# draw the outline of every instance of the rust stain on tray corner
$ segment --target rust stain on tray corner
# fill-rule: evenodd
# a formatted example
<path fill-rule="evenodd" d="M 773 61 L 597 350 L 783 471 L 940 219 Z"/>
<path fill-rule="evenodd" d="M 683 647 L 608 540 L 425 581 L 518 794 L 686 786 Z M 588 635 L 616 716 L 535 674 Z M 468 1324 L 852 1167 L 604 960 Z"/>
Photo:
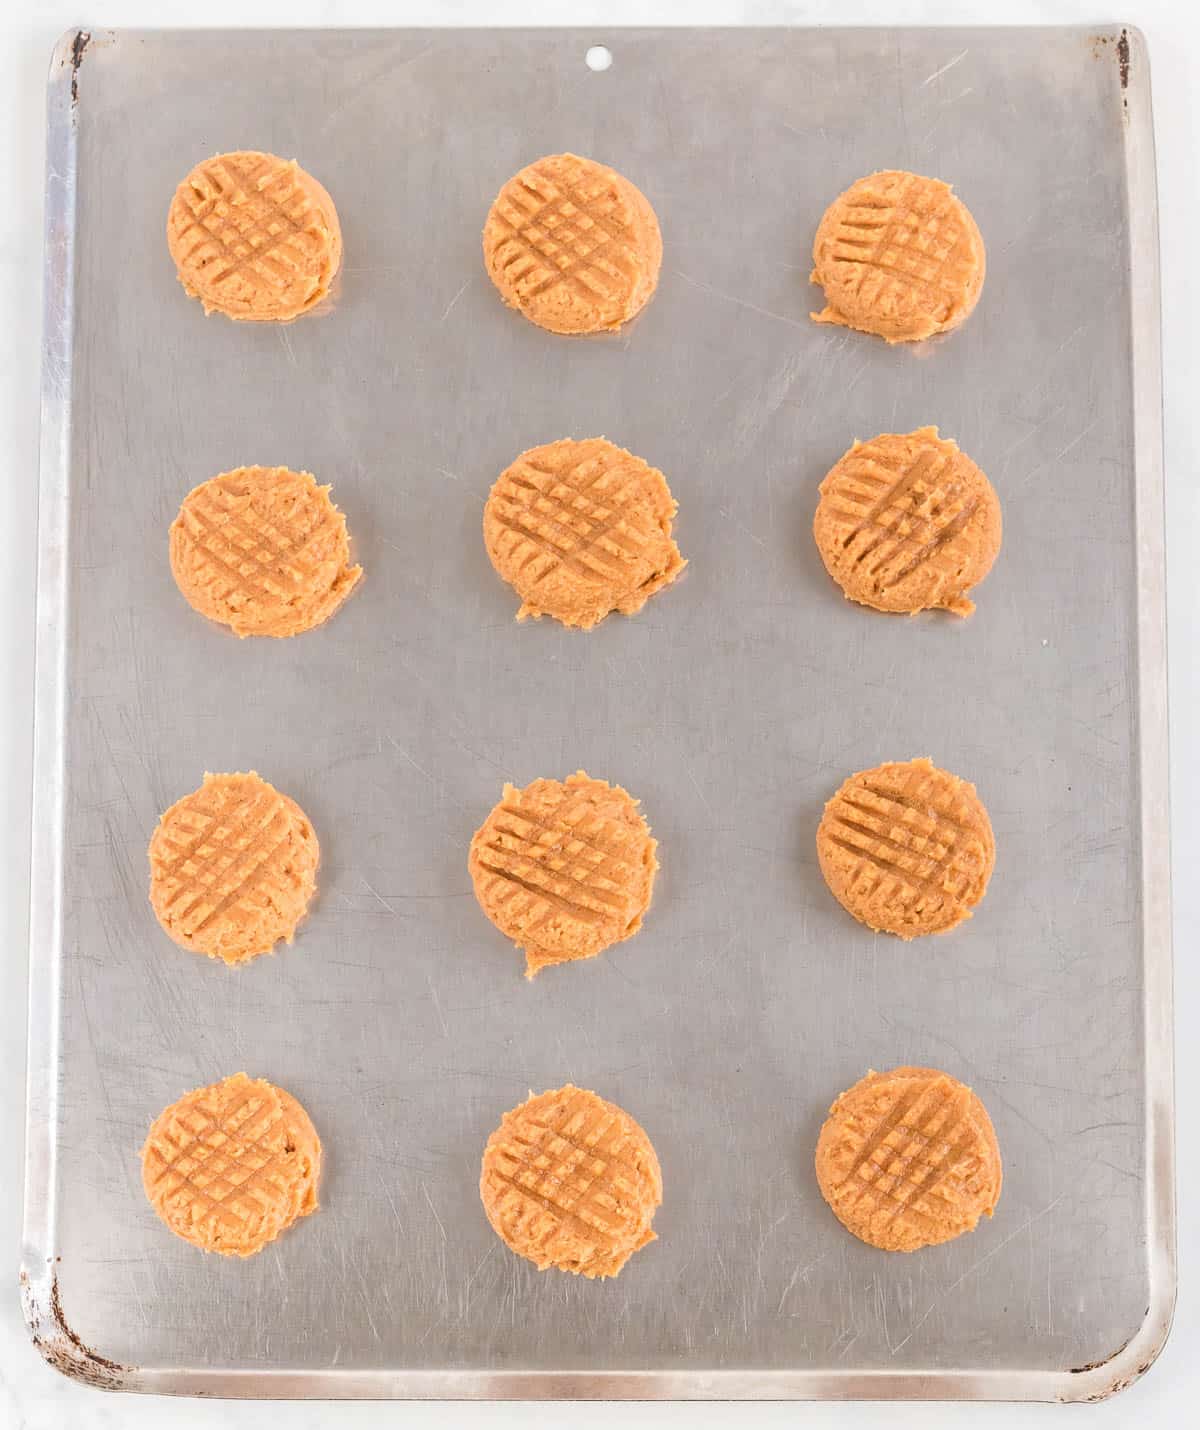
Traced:
<path fill-rule="evenodd" d="M 63 1313 L 57 1273 L 50 1276 L 48 1300 L 44 1301 L 25 1270 L 19 1276 L 23 1306 L 33 1345 L 50 1365 L 65 1376 L 96 1388 L 111 1390 L 125 1389 L 132 1369 L 100 1354 L 85 1343 L 68 1323 Z"/>
<path fill-rule="evenodd" d="M 1154 1363 L 1161 1348 L 1161 1342 L 1160 1346 L 1130 1373 L 1119 1377 L 1095 1393 L 1082 1398 L 1082 1403 L 1098 1403 L 1113 1397 L 1125 1390 L 1146 1374 Z M 1097 1370 L 1111 1364 L 1133 1342 L 1136 1332 L 1110 1354 L 1101 1359 L 1092 1361 L 1079 1366 L 1071 1367 L 1069 1373 L 1073 1375 L 1082 1374 Z M 1146 1316 L 1150 1316 L 1151 1308 L 1147 1306 Z"/>
<path fill-rule="evenodd" d="M 71 100 L 74 105 L 78 100 L 78 80 L 79 72 L 85 53 L 91 41 L 91 32 L 81 30 L 76 33 L 70 52 L 70 61 L 72 73 L 71 84 Z"/>
<path fill-rule="evenodd" d="M 1128 101 L 1126 93 L 1128 89 L 1131 64 L 1131 47 L 1127 28 L 1123 28 L 1119 34 L 1109 34 L 1097 33 L 1088 37 L 1093 58 L 1102 59 L 1111 52 L 1115 55 L 1124 108 L 1128 109 Z"/>
<path fill-rule="evenodd" d="M 1129 1375 L 1119 1378 L 1109 1386 L 1085 1399 L 1082 1403 L 1098 1403 L 1114 1397 L 1128 1388 L 1145 1375 L 1154 1363 L 1153 1357 L 1140 1365 Z"/>
<path fill-rule="evenodd" d="M 1133 1339 L 1132 1334 L 1114 1350 L 1110 1353 L 1101 1358 L 1070 1368 L 1069 1373 L 1073 1375 L 1088 1373 L 1108 1364 L 1123 1352 Z M 1146 1313 L 1148 1317 L 1151 1308 L 1147 1307 Z"/>

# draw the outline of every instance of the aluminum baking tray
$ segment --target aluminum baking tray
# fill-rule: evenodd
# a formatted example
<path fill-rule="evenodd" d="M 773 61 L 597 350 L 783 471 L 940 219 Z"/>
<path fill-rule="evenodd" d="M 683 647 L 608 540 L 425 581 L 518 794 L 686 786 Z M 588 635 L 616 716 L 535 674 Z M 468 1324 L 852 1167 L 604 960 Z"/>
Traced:
<path fill-rule="evenodd" d="M 1094 1398 L 1145 1370 L 1167 1335 L 1174 1293 L 1163 560 L 1156 210 L 1147 54 L 1136 30 L 955 30 L 168 32 L 68 35 L 50 80 L 25 1301 L 40 1349 L 70 1375 L 115 1388 L 250 1396 Z M 634 619 L 613 618 L 586 636 L 545 621 L 521 626 L 480 540 L 481 503 L 497 472 L 531 443 L 604 432 L 669 473 L 689 572 Z M 475 908 L 465 869 L 466 843 L 503 783 L 582 768 L 634 790 L 661 841 L 662 875 L 644 932 L 602 958 L 523 982 L 520 959 Z M 854 438 L 928 423 L 954 435 L 992 477 L 1005 507 L 1005 547 L 971 620 L 885 618 L 845 603 L 824 575 L 809 532 L 817 481 Z M 940 1064 L 978 1088 L 996 1121 L 1007 1170 L 998 1215 L 971 1236 L 910 1258 L 880 1254 L 846 1236 L 819 1199 L 811 1156 L 824 1109 L 867 1067 Z M 626 1105 L 652 1134 L 666 1177 L 657 1241 L 610 1285 L 536 1272 L 497 1243 L 477 1203 L 480 1147 L 504 1108 L 570 1078 Z M 368 579 L 329 626 L 289 643 L 238 641 L 191 613 L 171 583 L 165 531 L 185 491 L 209 474 L 249 461 L 307 467 L 335 484 Z M 210 770 L 255 768 L 300 800 L 322 837 L 324 882 L 296 946 L 231 972 L 170 946 L 147 906 L 145 846 L 159 812 Z M 478 232 L 498 184 L 530 157 L 567 147 L 611 161 L 649 193 L 662 219 L 667 257 L 655 301 L 624 333 L 594 340 L 555 340 L 501 307 L 482 270 Z M 140 1192 L 137 1152 L 152 1115 L 182 1090 L 245 1067 L 296 1092 L 328 1149 L 322 1211 L 245 1265 L 202 1256 L 164 1232 Z M 998 870 L 978 917 L 948 938 L 905 945 L 852 923 L 822 887 L 812 840 L 821 803 L 849 770 L 921 753 L 976 781 L 997 828 Z M 177 286 L 162 232 L 172 186 L 198 157 L 248 144 L 299 157 L 336 195 L 348 257 L 334 311 L 285 328 L 207 321 Z M 990 275 L 976 315 L 949 339 L 907 349 L 811 324 L 808 249 L 823 205 L 855 176 L 891 165 L 953 180 L 987 236 Z M 607 71 L 584 63 L 591 44 L 611 50 Z"/>

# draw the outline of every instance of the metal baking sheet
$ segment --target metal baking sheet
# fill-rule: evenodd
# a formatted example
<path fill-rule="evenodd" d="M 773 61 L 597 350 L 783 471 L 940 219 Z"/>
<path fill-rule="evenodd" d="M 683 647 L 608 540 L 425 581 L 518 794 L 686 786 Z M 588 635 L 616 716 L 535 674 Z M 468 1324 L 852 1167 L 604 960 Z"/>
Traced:
<path fill-rule="evenodd" d="M 1134 30 L 125 33 L 66 37 L 51 71 L 25 1294 L 37 1342 L 70 1375 L 122 1389 L 261 1396 L 1101 1397 L 1143 1371 L 1165 1338 L 1174 1296 L 1157 245 L 1147 55 Z M 634 619 L 612 618 L 590 634 L 513 620 L 515 599 L 487 565 L 479 515 L 493 477 L 529 444 L 601 432 L 667 471 L 689 572 Z M 636 792 L 661 843 L 662 873 L 644 932 L 598 960 L 522 981 L 520 959 L 476 909 L 465 870 L 466 843 L 502 785 L 581 767 Z M 1005 505 L 1005 547 L 971 620 L 885 618 L 845 603 L 824 576 L 809 530 L 818 480 L 854 437 L 938 422 L 988 471 Z M 823 1111 L 867 1067 L 940 1064 L 978 1088 L 997 1124 L 1007 1173 L 997 1216 L 971 1236 L 909 1258 L 877 1253 L 846 1236 L 820 1201 L 810 1162 Z M 477 1203 L 479 1151 L 503 1109 L 567 1078 L 621 1102 L 650 1130 L 666 1174 L 658 1240 L 609 1285 L 536 1272 L 497 1243 Z M 368 577 L 329 626 L 289 643 L 235 640 L 186 608 L 167 569 L 166 528 L 186 490 L 212 473 L 251 461 L 307 467 L 334 484 Z M 323 842 L 320 898 L 295 947 L 231 973 L 168 944 L 146 903 L 146 844 L 159 812 L 211 770 L 256 768 L 302 802 Z M 565 147 L 604 158 L 641 184 L 660 212 L 667 251 L 659 294 L 635 325 L 599 340 L 555 340 L 501 307 L 480 266 L 479 229 L 495 189 L 528 158 Z M 320 1212 L 247 1264 L 204 1257 L 165 1233 L 141 1194 L 137 1153 L 151 1117 L 181 1091 L 243 1068 L 291 1088 L 309 1109 L 328 1149 Z M 977 918 L 949 938 L 906 945 L 856 926 L 822 888 L 812 841 L 821 804 L 849 770 L 921 753 L 976 781 L 995 821 L 999 866 Z M 336 195 L 348 256 L 334 311 L 285 328 L 207 320 L 177 287 L 162 231 L 172 186 L 200 156 L 249 145 L 298 156 Z M 987 236 L 990 275 L 976 315 L 949 339 L 901 349 L 809 322 L 808 247 L 824 204 L 857 175 L 891 165 L 953 180 Z M 583 55 L 598 42 L 614 63 L 593 73 Z"/>

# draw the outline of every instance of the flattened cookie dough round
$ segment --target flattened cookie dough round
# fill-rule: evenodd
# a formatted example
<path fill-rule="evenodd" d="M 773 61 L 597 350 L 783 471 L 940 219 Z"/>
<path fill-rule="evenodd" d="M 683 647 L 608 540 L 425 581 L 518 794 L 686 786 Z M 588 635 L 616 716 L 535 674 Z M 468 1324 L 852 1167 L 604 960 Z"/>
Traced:
<path fill-rule="evenodd" d="M 176 190 L 168 212 L 167 239 L 180 281 L 188 295 L 200 300 L 207 315 L 217 311 L 240 321 L 288 321 L 310 310 L 325 298 L 342 260 L 342 237 L 334 203 L 320 183 L 295 162 L 257 151 L 239 151 L 215 156 L 198 164 Z"/>
<path fill-rule="evenodd" d="M 288 1093 L 268 1082 L 240 1073 L 186 1094 L 156 1117 L 141 1153 L 144 1192 L 158 1215 L 174 1234 L 205 1251 L 240 1257 L 250 1257 L 299 1219 L 317 1210 L 322 1148 L 306 1110 Z"/>
<path fill-rule="evenodd" d="M 990 819 L 972 784 L 934 766 L 927 758 L 885 764 L 851 775 L 826 805 L 815 839 L 820 867 L 830 891 L 853 917 L 875 930 L 892 933 L 903 939 L 948 931 L 967 919 L 984 895 L 994 867 L 995 845 Z"/>
<path fill-rule="evenodd" d="M 173 941 L 185 948 L 234 965 L 271 951 L 280 939 L 290 943 L 315 891 L 320 849 L 313 828 L 298 805 L 254 773 L 206 774 L 202 786 L 175 803 L 162 815 L 149 845 L 150 901 L 161 926 Z"/>
<path fill-rule="evenodd" d="M 239 636 L 289 637 L 320 625 L 338 609 L 362 577 L 362 567 L 349 565 L 350 547 L 345 517 L 331 501 L 329 486 L 319 486 L 312 474 L 281 467 L 251 467 L 225 472 L 197 486 L 187 495 L 169 531 L 170 566 L 182 594 L 197 612 L 229 627 Z"/>
<path fill-rule="evenodd" d="M 504 301 L 540 327 L 563 335 L 616 329 L 640 312 L 656 289 L 662 257 L 662 240 L 657 218 L 648 200 L 633 183 L 606 165 L 569 153 L 541 157 L 504 184 L 491 207 L 483 232 L 483 252 L 486 269 Z"/>
<path fill-rule="evenodd" d="M 662 1177 L 656 1153 L 646 1133 L 628 1113 L 591 1092 L 570 1085 L 542 1093 L 505 1114 L 498 1129 L 489 1137 L 483 1156 L 480 1191 L 488 1221 L 509 1249 L 533 1262 L 541 1270 L 553 1267 L 590 1278 L 616 1276 L 632 1254 L 656 1238 L 650 1224 L 662 1198 Z"/>
<path fill-rule="evenodd" d="M 822 480 L 813 534 L 827 570 L 849 599 L 881 611 L 911 613 L 938 607 L 965 617 L 975 609 L 967 593 L 989 573 L 1003 540 L 999 499 L 983 471 L 951 440 L 940 437 L 935 426 L 904 434 L 884 433 L 865 443 L 857 441 Z"/>
<path fill-rule="evenodd" d="M 472 838 L 467 864 L 478 902 L 491 922 L 525 952 L 527 978 L 549 965 L 591 957 L 638 932 L 650 902 L 657 867 L 656 844 L 635 800 L 624 790 L 580 771 L 563 781 L 539 778 L 521 790 L 506 783 L 502 798 Z"/>
<path fill-rule="evenodd" d="M 637 612 L 654 593 L 674 581 L 687 564 L 671 535 L 677 506 L 661 471 L 602 437 L 583 440 L 565 439 L 524 451 L 496 480 L 485 506 L 483 526 L 485 546 L 495 570 L 522 597 L 517 619 L 549 615 L 569 626 L 589 629 L 614 610 L 627 615 Z"/>
<path fill-rule="evenodd" d="M 949 1075 L 931 1068 L 900 1067 L 886 1073 L 871 1072 L 836 1099 L 820 1132 L 816 1153 L 816 1173 L 822 1195 L 845 1228 L 864 1242 L 883 1250 L 908 1252 L 949 1241 L 975 1228 L 981 1216 L 992 1216 L 1001 1193 L 1002 1173 L 1000 1150 L 990 1118 L 975 1092 Z"/>
<path fill-rule="evenodd" d="M 983 240 L 971 214 L 946 183 L 903 171 L 881 171 L 857 181 L 827 208 L 814 241 L 812 282 L 825 288 L 826 308 L 811 316 L 818 322 L 837 324 L 884 337 L 889 343 L 921 340 L 959 326 L 974 309 L 983 285 L 986 264 Z"/>

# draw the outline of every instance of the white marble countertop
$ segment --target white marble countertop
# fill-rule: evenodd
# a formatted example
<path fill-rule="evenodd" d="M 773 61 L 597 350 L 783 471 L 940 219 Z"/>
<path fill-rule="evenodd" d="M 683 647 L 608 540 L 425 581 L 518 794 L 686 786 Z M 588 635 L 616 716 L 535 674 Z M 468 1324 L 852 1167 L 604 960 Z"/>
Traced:
<path fill-rule="evenodd" d="M 0 646 L 0 900 L 0 942 L 8 972 L 0 996 L 0 1237 L 8 1248 L 9 1292 L 0 1299 L 0 1430 L 112 1427 L 251 1427 L 264 1416 L 261 1404 L 172 1400 L 102 1394 L 61 1378 L 31 1349 L 17 1294 L 24 1093 L 26 932 L 40 320 L 41 223 L 45 72 L 53 43 L 67 27 L 272 25 L 763 23 L 1012 24 L 1130 22 L 1146 32 L 1151 58 L 1158 153 L 1162 247 L 1175 898 L 1177 1057 L 1181 1288 L 1174 1332 L 1158 1363 L 1142 1382 L 1086 1413 L 1041 1406 L 955 1406 L 625 1405 L 614 1412 L 626 1426 L 771 1426 L 797 1423 L 900 1427 L 972 1424 L 1030 1429 L 1082 1413 L 1105 1425 L 1184 1425 L 1200 1400 L 1200 1293 L 1192 1276 L 1200 1260 L 1200 1234 L 1188 1200 L 1200 1190 L 1200 1122 L 1193 1116 L 1187 1093 L 1200 1077 L 1200 1041 L 1186 1034 L 1200 1010 L 1200 973 L 1190 934 L 1200 915 L 1200 883 L 1190 873 L 1200 854 L 1200 753 L 1192 734 L 1200 715 L 1200 587 L 1190 570 L 1200 541 L 1200 487 L 1195 474 L 1200 442 L 1200 275 L 1195 256 L 1200 217 L 1200 104 L 1200 8 L 1180 0 L 1133 0 L 1115 16 L 1088 0 L 994 0 L 785 3 L 780 0 L 693 0 L 686 6 L 666 0 L 525 0 L 443 0 L 442 4 L 370 0 L 210 0 L 200 9 L 181 0 L 112 0 L 97 8 L 56 0 L 20 0 L 0 15 L 0 84 L 5 118 L 0 133 L 0 394 Z M 328 1425 L 509 1426 L 559 1413 L 520 1405 L 288 1403 L 270 1407 L 271 1425 L 290 1430 Z M 613 1406 L 576 1405 L 569 1416 L 578 1429 L 610 1422 Z"/>

